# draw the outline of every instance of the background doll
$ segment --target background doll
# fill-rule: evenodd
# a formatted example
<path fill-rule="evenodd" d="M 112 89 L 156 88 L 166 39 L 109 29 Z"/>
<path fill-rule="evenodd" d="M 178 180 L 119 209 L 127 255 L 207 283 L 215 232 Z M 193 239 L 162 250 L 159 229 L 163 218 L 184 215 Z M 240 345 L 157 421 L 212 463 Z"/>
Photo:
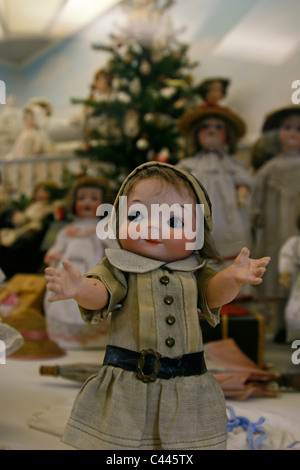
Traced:
<path fill-rule="evenodd" d="M 284 312 L 287 329 L 287 333 L 286 338 L 288 342 L 300 338 L 300 214 L 299 212 L 296 222 L 296 226 L 298 230 L 298 234 L 291 237 L 284 243 L 279 252 L 279 282 L 287 289 L 289 298 Z"/>
<path fill-rule="evenodd" d="M 43 258 L 45 252 L 42 247 L 42 242 L 49 227 L 55 218 L 56 212 L 61 202 L 61 191 L 56 182 L 51 180 L 41 180 L 35 185 L 31 199 L 27 204 L 23 210 L 17 208 L 10 205 L 7 210 L 2 212 L 0 220 L 0 267 L 8 278 L 19 272 L 28 273 L 35 272 L 41 267 Z"/>
<path fill-rule="evenodd" d="M 9 159 L 31 157 L 35 157 L 47 153 L 54 149 L 46 130 L 48 120 L 51 115 L 52 111 L 50 104 L 46 99 L 31 99 L 24 108 L 23 113 L 23 128 L 12 149 L 4 158 Z"/>
<path fill-rule="evenodd" d="M 288 238 L 297 234 L 295 223 L 300 202 L 300 107 L 294 106 L 279 109 L 271 113 L 266 117 L 263 127 L 263 135 L 271 134 L 274 138 L 273 147 L 277 145 L 278 151 L 272 155 L 266 152 L 267 160 L 264 164 L 260 158 L 260 166 L 254 177 L 254 183 L 251 201 L 252 222 L 255 238 L 254 253 L 259 257 L 261 253 L 265 253 L 272 257 L 272 261 L 263 285 L 256 289 L 258 297 L 265 303 L 267 307 L 275 308 L 275 341 L 281 342 L 285 341 L 285 331 L 284 312 L 287 299 L 287 290 L 278 283 L 278 254 L 281 247 Z"/>
<path fill-rule="evenodd" d="M 215 78 L 209 78 L 200 83 L 198 87 L 194 90 L 199 93 L 204 102 L 212 104 L 218 104 L 225 98 L 227 94 L 227 90 L 230 82 L 227 78 L 213 77 Z"/>
<path fill-rule="evenodd" d="M 250 192 L 252 183 L 251 176 L 242 163 L 233 154 L 236 149 L 237 140 L 245 134 L 245 125 L 238 115 L 229 109 L 208 103 L 188 112 L 178 123 L 180 129 L 186 136 L 188 144 L 189 156 L 179 162 L 178 167 L 182 168 L 196 176 L 205 187 L 210 197 L 213 208 L 213 235 L 217 248 L 225 262 L 234 258 L 240 251 L 243 246 L 251 246 L 250 223 L 248 216 L 248 196 Z"/>
<path fill-rule="evenodd" d="M 211 236 L 212 223 L 210 202 L 205 190 L 192 175 L 171 165 L 150 161 L 136 168 L 123 183 L 115 202 L 117 225 L 117 234 L 128 234 L 119 238 L 120 248 L 106 250 L 106 257 L 84 277 L 66 260 L 63 270 L 46 269 L 47 288 L 54 294 L 48 299 L 53 302 L 67 298 L 76 298 L 84 319 L 94 323 L 103 319 L 111 312 L 111 333 L 104 361 L 99 373 L 86 382 L 77 398 L 63 438 L 69 444 L 81 449 L 225 449 L 227 420 L 223 393 L 212 375 L 206 369 L 203 357 L 203 341 L 197 309 L 198 306 L 210 324 L 215 327 L 219 320 L 219 306 L 235 297 L 244 283 L 259 283 L 269 259 L 251 260 L 246 247 L 230 267 L 217 274 L 205 264 L 208 259 L 220 260 Z M 199 203 L 204 205 L 204 242 L 199 251 L 186 244 L 192 241 L 186 230 L 194 230 L 196 207 Z M 152 214 L 153 205 L 164 204 L 173 210 L 157 219 Z M 127 196 L 127 209 L 123 217 L 120 210 L 121 196 Z M 132 227 L 142 236 L 131 238 Z M 164 228 L 169 228 L 169 237 L 163 237 Z M 192 213 L 186 210 L 186 204 L 193 208 Z"/>
<path fill-rule="evenodd" d="M 76 181 L 68 194 L 67 201 L 69 212 L 74 218 L 73 222 L 60 230 L 53 245 L 46 254 L 44 260 L 47 265 L 59 268 L 63 259 L 68 259 L 83 274 L 94 266 L 95 260 L 100 259 L 104 256 L 104 245 L 97 236 L 96 229 L 99 219 L 96 215 L 97 207 L 107 199 L 108 185 L 106 180 L 84 176 Z M 68 349 L 84 347 L 101 347 L 106 343 L 108 327 L 104 324 L 94 328 L 83 323 L 76 302 L 72 300 L 66 300 L 60 304 L 50 304 L 45 296 L 44 306 L 47 322 L 47 326 L 49 337 L 63 348 Z"/>

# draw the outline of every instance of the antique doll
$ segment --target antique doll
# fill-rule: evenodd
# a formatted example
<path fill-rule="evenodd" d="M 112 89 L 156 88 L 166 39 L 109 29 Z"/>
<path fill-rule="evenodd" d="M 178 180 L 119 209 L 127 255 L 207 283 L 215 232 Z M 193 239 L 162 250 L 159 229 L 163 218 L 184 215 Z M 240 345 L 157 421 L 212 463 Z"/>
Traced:
<path fill-rule="evenodd" d="M 204 102 L 212 104 L 219 104 L 225 98 L 227 94 L 227 90 L 230 83 L 229 79 L 223 78 L 215 77 L 207 79 L 200 83 L 196 90 L 200 95 Z"/>
<path fill-rule="evenodd" d="M 278 143 L 278 151 L 271 156 L 267 154 L 267 161 L 263 163 L 255 174 L 251 202 L 252 222 L 255 239 L 254 252 L 257 257 L 261 253 L 266 253 L 271 256 L 272 260 L 263 286 L 256 288 L 258 296 L 267 308 L 275 309 L 274 315 L 275 327 L 275 341 L 281 342 L 285 341 L 285 329 L 284 312 L 287 299 L 287 290 L 278 283 L 278 254 L 281 247 L 288 238 L 297 234 L 295 223 L 300 201 L 300 106 L 291 106 L 279 109 L 271 113 L 266 117 L 263 127 L 263 134 L 273 133 Z"/>
<path fill-rule="evenodd" d="M 297 217 L 296 224 L 298 230 L 298 234 L 288 238 L 280 249 L 279 254 L 279 263 L 278 267 L 279 271 L 279 282 L 288 290 L 288 299 L 284 313 L 285 317 L 287 331 L 286 340 L 289 341 L 300 338 L 300 212 Z"/>
<path fill-rule="evenodd" d="M 47 119 L 51 114 L 51 105 L 44 100 L 37 100 L 32 100 L 24 107 L 23 114 L 23 128 L 15 144 L 10 152 L 6 155 L 6 159 L 14 159 L 29 157 L 35 157 L 42 154 L 48 153 L 54 149 L 46 130 Z"/>
<path fill-rule="evenodd" d="M 259 283 L 269 259 L 253 260 L 249 258 L 249 252 L 246 247 L 231 266 L 217 274 L 205 264 L 210 259 L 220 260 L 211 236 L 212 224 L 210 202 L 205 190 L 191 174 L 165 163 L 149 162 L 136 168 L 123 183 L 114 205 L 116 211 L 115 224 L 119 245 L 118 249 L 107 249 L 105 258 L 84 277 L 66 260 L 62 271 L 46 268 L 47 287 L 53 293 L 48 300 L 53 302 L 67 298 L 75 298 L 86 322 L 96 323 L 111 314 L 110 340 L 100 372 L 86 382 L 77 398 L 63 437 L 64 442 L 81 449 L 225 449 L 227 419 L 223 393 L 211 373 L 207 371 L 203 357 L 203 345 L 197 306 L 213 327 L 219 322 L 219 306 L 235 297 L 244 283 Z M 194 250 L 198 233 L 196 212 L 200 204 L 204 205 L 204 223 L 198 225 L 201 234 L 204 225 L 204 241 Z M 153 216 L 155 209 L 163 204 L 164 210 L 160 217 Z"/>
<path fill-rule="evenodd" d="M 75 182 L 67 197 L 67 205 L 70 213 L 74 218 L 73 222 L 60 230 L 53 245 L 46 254 L 44 260 L 47 265 L 60 268 L 63 259 L 69 259 L 83 275 L 95 265 L 95 260 L 101 259 L 104 255 L 104 245 L 97 236 L 96 229 L 99 219 L 96 215 L 97 207 L 104 202 L 107 196 L 108 184 L 104 179 L 89 177 L 82 177 Z M 64 349 L 71 349 L 93 347 L 101 347 L 106 343 L 108 327 L 104 324 L 94 328 L 82 322 L 81 316 L 75 301 L 68 299 L 59 304 L 50 304 L 45 296 L 44 306 L 47 322 L 47 326 L 49 337 Z"/>
<path fill-rule="evenodd" d="M 251 175 L 241 162 L 234 155 L 237 140 L 243 136 L 245 131 L 244 122 L 232 111 L 226 108 L 210 104 L 205 104 L 189 112 L 178 121 L 179 129 L 186 135 L 189 146 L 189 156 L 178 163 L 179 167 L 193 174 L 205 187 L 210 197 L 213 208 L 213 235 L 216 246 L 225 262 L 237 256 L 243 246 L 251 246 L 250 225 L 248 214 L 248 198 L 252 183 Z"/>
<path fill-rule="evenodd" d="M 1 221 L 2 228 L 0 230 L 0 267 L 8 278 L 19 272 L 27 273 L 34 272 L 40 268 L 43 259 L 44 253 L 41 245 L 44 237 L 50 225 L 54 219 L 58 207 L 60 202 L 58 198 L 60 194 L 59 188 L 56 182 L 51 179 L 38 181 L 34 188 L 31 200 L 26 207 L 22 210 L 11 207 L 7 213 L 4 220 Z"/>
<path fill-rule="evenodd" d="M 105 101 L 109 100 L 109 98 L 113 91 L 111 86 L 112 76 L 107 72 L 103 69 L 99 69 L 95 74 L 90 89 L 90 93 L 89 100 L 100 101 Z"/>
<path fill-rule="evenodd" d="M 1 245 L 10 246 L 22 237 L 31 235 L 41 230 L 45 223 L 45 219 L 49 216 L 53 216 L 57 207 L 56 201 L 59 191 L 58 184 L 54 181 L 49 179 L 39 181 L 35 184 L 31 200 L 23 210 L 15 208 L 11 208 L 9 213 L 6 217 L 6 224 L 0 231 L 0 235 Z"/>

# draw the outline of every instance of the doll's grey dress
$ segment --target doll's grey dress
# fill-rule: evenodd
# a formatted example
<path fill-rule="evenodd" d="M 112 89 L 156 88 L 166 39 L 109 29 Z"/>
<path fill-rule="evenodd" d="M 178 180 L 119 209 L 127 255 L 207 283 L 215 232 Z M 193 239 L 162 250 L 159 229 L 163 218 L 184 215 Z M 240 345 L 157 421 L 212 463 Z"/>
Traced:
<path fill-rule="evenodd" d="M 255 175 L 251 203 L 252 221 L 255 233 L 255 241 L 253 257 L 270 256 L 271 261 L 264 276 L 264 281 L 261 285 L 256 287 L 257 294 L 261 299 L 274 298 L 287 298 L 287 290 L 279 284 L 278 275 L 278 259 L 279 251 L 281 247 L 289 237 L 297 235 L 296 218 L 299 212 L 300 202 L 300 155 L 285 155 L 281 154 L 266 163 Z"/>
<path fill-rule="evenodd" d="M 221 388 L 209 371 L 197 376 L 162 379 L 147 384 L 136 378 L 136 373 L 109 365 L 103 365 L 99 373 L 86 381 L 77 397 L 63 437 L 64 442 L 79 449 L 225 449 L 227 420 L 224 396 Z M 215 326 L 219 320 L 219 310 L 210 311 L 205 300 L 205 291 L 208 280 L 215 274 L 210 268 L 206 268 L 196 255 L 168 264 L 119 249 L 107 249 L 105 259 L 86 275 L 101 279 L 110 293 L 109 305 L 100 312 L 81 309 L 84 320 L 96 323 L 111 312 L 110 345 L 137 351 L 150 348 L 165 356 L 173 358 L 204 350 L 197 309 L 197 305 L 211 325 Z M 170 315 L 176 319 L 172 325 L 165 320 Z M 165 297 L 172 298 L 172 302 L 165 303 Z M 171 338 L 175 341 L 165 341 Z"/>

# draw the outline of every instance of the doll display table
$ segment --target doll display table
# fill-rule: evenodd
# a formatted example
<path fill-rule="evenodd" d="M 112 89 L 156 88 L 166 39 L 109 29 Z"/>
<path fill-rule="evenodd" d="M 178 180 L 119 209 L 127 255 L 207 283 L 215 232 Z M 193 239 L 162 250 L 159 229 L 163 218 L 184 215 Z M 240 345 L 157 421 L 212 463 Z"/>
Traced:
<path fill-rule="evenodd" d="M 73 450 L 68 446 L 60 442 L 60 436 L 70 412 L 73 401 L 79 390 L 80 385 L 59 377 L 46 377 L 39 374 L 40 365 L 65 364 L 84 362 L 88 363 L 101 362 L 104 355 L 104 350 L 91 351 L 80 351 L 68 351 L 65 356 L 50 360 L 19 360 L 10 358 L 6 358 L 6 364 L 0 364 L 1 389 L 0 412 L 0 448 L 12 450 Z M 252 398 L 246 401 L 227 400 L 227 405 L 234 409 L 237 414 L 246 416 L 253 421 L 262 417 L 266 418 L 265 424 L 271 429 L 276 428 L 277 435 L 273 438 L 274 442 L 284 442 L 286 446 L 294 443 L 296 439 L 300 441 L 300 393 L 285 393 L 276 398 Z M 228 442 L 228 448 L 232 450 L 247 449 L 247 443 L 245 438 L 237 439 L 237 435 L 232 434 Z M 299 448 L 298 444 L 294 444 L 294 448 Z M 282 433 L 287 437 L 282 439 Z"/>

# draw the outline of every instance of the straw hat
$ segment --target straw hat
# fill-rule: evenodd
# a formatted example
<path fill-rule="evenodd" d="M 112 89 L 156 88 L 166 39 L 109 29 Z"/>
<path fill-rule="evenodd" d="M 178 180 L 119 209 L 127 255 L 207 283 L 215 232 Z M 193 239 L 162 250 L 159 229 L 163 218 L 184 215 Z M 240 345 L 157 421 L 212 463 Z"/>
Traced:
<path fill-rule="evenodd" d="M 219 118 L 223 120 L 233 129 L 235 136 L 239 139 L 244 136 L 246 131 L 246 127 L 245 123 L 237 114 L 227 107 L 225 107 L 215 104 L 207 103 L 187 112 L 183 117 L 178 120 L 178 126 L 183 134 L 188 135 L 193 129 L 196 124 L 205 118 L 210 117 L 214 117 Z"/>
<path fill-rule="evenodd" d="M 277 129 L 281 126 L 282 121 L 287 117 L 292 114 L 300 114 L 300 106 L 294 105 L 290 105 L 276 110 L 268 114 L 265 119 L 262 129 L 263 132 L 272 130 Z"/>
<path fill-rule="evenodd" d="M 203 119 L 212 117 L 220 119 L 225 123 L 227 130 L 227 145 L 230 153 L 234 153 L 236 148 L 236 144 L 239 139 L 243 137 L 246 131 L 246 126 L 244 122 L 237 114 L 227 107 L 224 107 L 217 104 L 207 103 L 187 112 L 183 117 L 179 119 L 177 124 L 180 131 L 186 136 L 188 148 L 190 155 L 194 155 L 200 150 L 198 136 L 199 125 Z"/>
<path fill-rule="evenodd" d="M 2 322 L 5 323 L 19 331 L 24 340 L 24 344 L 17 351 L 10 355 L 11 358 L 24 359 L 42 359 L 58 357 L 64 355 L 65 353 L 54 341 L 49 340 L 47 332 L 45 318 L 39 310 L 35 308 L 28 308 L 21 311 L 19 309 L 14 313 L 12 309 L 9 316 L 2 318 Z"/>

